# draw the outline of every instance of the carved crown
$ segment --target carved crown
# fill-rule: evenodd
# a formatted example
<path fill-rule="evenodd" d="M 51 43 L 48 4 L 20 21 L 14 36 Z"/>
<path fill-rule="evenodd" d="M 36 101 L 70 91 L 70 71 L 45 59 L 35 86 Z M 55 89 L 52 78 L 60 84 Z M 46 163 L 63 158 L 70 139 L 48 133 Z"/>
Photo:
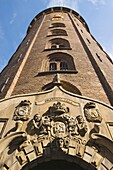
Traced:
<path fill-rule="evenodd" d="M 60 114 L 67 113 L 69 112 L 69 108 L 67 107 L 64 106 L 66 105 L 59 103 L 61 102 L 56 102 L 58 103 L 54 103 L 53 106 L 50 107 L 49 110 L 50 113 Z"/>
<path fill-rule="evenodd" d="M 25 101 L 21 101 L 18 106 L 20 107 L 21 106 L 31 105 L 30 101 L 28 100 L 23 100 Z"/>
<path fill-rule="evenodd" d="M 84 108 L 85 109 L 89 109 L 97 107 L 96 106 L 96 104 L 92 102 L 90 102 L 86 104 Z"/>

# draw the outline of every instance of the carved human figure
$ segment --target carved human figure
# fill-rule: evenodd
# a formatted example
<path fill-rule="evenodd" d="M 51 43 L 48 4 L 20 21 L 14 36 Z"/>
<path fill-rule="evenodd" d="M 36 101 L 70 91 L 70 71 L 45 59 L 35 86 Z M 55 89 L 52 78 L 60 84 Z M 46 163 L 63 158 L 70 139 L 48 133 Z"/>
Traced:
<path fill-rule="evenodd" d="M 61 138 L 59 138 L 58 141 L 58 146 L 61 148 L 65 147 L 64 146 L 64 140 Z"/>
<path fill-rule="evenodd" d="M 42 117 L 42 132 L 45 134 L 49 134 L 51 125 L 50 117 L 49 116 L 46 116 Z"/>
<path fill-rule="evenodd" d="M 42 119 L 41 115 L 37 114 L 35 114 L 33 120 L 33 124 L 36 130 L 36 132 L 38 132 L 39 133 L 41 129 L 42 125 Z"/>
<path fill-rule="evenodd" d="M 37 134 L 48 134 L 50 130 L 50 127 L 51 125 L 49 116 L 42 116 L 38 114 L 35 114 L 33 119 L 33 123 L 35 128 L 37 131 L 35 131 L 39 133 Z"/>
<path fill-rule="evenodd" d="M 83 117 L 84 116 L 79 115 L 76 117 L 77 125 L 76 123 L 77 127 L 78 134 L 80 134 L 80 136 L 83 136 L 81 137 L 85 136 L 86 133 L 88 129 Z"/>
<path fill-rule="evenodd" d="M 76 122 L 74 117 L 69 117 L 68 122 L 68 130 L 71 135 L 73 135 L 78 134 L 76 126 Z"/>

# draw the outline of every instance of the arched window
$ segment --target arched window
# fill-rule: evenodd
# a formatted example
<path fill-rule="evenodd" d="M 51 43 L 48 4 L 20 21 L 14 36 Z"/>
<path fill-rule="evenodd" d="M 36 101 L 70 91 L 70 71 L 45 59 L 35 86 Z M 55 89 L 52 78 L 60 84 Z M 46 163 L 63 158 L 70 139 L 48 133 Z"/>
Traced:
<path fill-rule="evenodd" d="M 52 19 L 53 21 L 57 20 L 55 21 L 61 20 L 65 19 L 64 18 L 61 14 L 55 14 Z"/>
<path fill-rule="evenodd" d="M 51 39 L 48 43 L 47 41 L 46 48 L 47 49 L 71 49 L 70 46 L 70 44 L 68 40 L 61 38 L 54 38 L 56 39 Z"/>
<path fill-rule="evenodd" d="M 39 71 L 38 75 L 49 74 L 63 73 L 70 74 L 72 74 L 70 73 L 74 74 L 79 72 L 77 71 L 75 66 L 75 62 L 72 56 L 67 53 L 61 52 L 55 52 L 50 54 L 45 58 L 44 58 L 41 68 L 40 73 Z"/>
<path fill-rule="evenodd" d="M 59 48 L 65 48 L 67 47 L 63 44 L 59 44 Z"/>
<path fill-rule="evenodd" d="M 68 65 L 65 60 L 64 62 L 63 59 L 59 59 L 58 61 L 57 59 L 53 61 L 51 59 L 49 66 L 49 71 L 58 70 L 68 70 Z"/>
<path fill-rule="evenodd" d="M 57 68 L 57 64 L 55 62 L 51 62 L 49 66 L 49 69 L 50 71 L 58 69 Z"/>
<path fill-rule="evenodd" d="M 49 55 L 48 55 L 46 63 L 46 66 L 44 67 L 48 68 L 44 71 L 64 71 L 68 70 L 72 71 L 76 71 L 73 59 L 69 54 L 60 52 L 56 52 L 58 53 L 53 53 Z"/>
<path fill-rule="evenodd" d="M 68 66 L 66 62 L 61 62 L 60 65 L 60 70 L 68 70 Z"/>
<path fill-rule="evenodd" d="M 61 29 L 53 29 L 55 30 L 51 30 L 49 34 L 49 35 L 58 36 L 67 36 L 67 32 L 65 30 Z"/>
<path fill-rule="evenodd" d="M 65 27 L 65 24 L 64 23 L 56 22 L 57 23 L 52 23 L 50 27 L 50 28 L 61 27 Z"/>
<path fill-rule="evenodd" d="M 57 48 L 57 44 L 51 44 L 51 49 L 53 49 Z"/>

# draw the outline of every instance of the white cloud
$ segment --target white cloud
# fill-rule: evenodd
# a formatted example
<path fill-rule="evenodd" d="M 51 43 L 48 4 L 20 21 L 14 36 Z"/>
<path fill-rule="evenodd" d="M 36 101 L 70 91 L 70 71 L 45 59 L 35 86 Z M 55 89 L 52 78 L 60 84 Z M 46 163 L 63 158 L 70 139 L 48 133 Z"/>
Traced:
<path fill-rule="evenodd" d="M 79 11 L 79 3 L 78 5 L 79 1 L 80 0 L 49 0 L 48 3 L 48 7 L 59 6 L 63 6 L 68 7 L 77 11 Z"/>
<path fill-rule="evenodd" d="M 12 22 L 14 22 L 17 15 L 18 14 L 14 12 L 12 16 L 12 18 L 9 23 L 12 24 L 14 23 Z"/>
<path fill-rule="evenodd" d="M 104 5 L 109 1 L 107 0 L 87 0 L 90 2 L 95 5 Z"/>

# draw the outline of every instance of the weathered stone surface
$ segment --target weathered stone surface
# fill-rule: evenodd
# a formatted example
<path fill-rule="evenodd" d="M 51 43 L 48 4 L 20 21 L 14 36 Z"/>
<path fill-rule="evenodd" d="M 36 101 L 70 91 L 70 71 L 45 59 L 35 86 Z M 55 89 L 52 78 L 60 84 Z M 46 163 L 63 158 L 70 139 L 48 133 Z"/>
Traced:
<path fill-rule="evenodd" d="M 48 161 L 55 160 L 71 162 L 80 169 L 101 170 L 111 170 L 113 167 L 113 149 L 113 107 L 109 105 L 113 105 L 113 77 L 108 75 L 112 75 L 113 69 L 112 62 L 90 33 L 87 25 L 81 16 L 72 10 L 60 7 L 48 9 L 36 16 L 30 25 L 27 34 L 25 38 L 9 62 L 7 66 L 2 72 L 0 76 L 0 85 L 1 91 L 0 95 L 3 100 L 0 101 L 0 157 L 0 166 L 1 170 L 15 169 L 20 170 L 31 169 L 36 167 L 41 163 Z"/>

